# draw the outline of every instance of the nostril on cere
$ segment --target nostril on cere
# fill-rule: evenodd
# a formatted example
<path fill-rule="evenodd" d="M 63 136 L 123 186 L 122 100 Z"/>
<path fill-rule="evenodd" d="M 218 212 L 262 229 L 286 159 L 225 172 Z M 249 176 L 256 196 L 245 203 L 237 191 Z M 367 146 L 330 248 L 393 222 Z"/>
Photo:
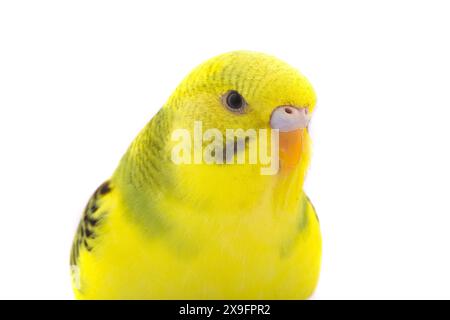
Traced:
<path fill-rule="evenodd" d="M 291 108 L 285 108 L 285 112 L 288 114 L 292 114 L 293 112 Z"/>
<path fill-rule="evenodd" d="M 280 106 L 273 111 L 270 120 L 270 124 L 273 129 L 278 129 L 282 132 L 286 132 L 304 128 L 308 126 L 309 118 L 306 112 L 306 108 L 299 108 L 291 106 Z"/>

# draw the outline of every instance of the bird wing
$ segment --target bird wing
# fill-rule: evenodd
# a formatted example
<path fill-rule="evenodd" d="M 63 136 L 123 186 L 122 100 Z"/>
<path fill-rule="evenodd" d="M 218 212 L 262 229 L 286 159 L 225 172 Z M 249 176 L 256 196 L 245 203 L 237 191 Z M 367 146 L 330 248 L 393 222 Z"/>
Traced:
<path fill-rule="evenodd" d="M 107 199 L 112 190 L 111 181 L 107 181 L 100 185 L 88 201 L 77 229 L 72 246 L 70 260 L 70 264 L 73 271 L 78 265 L 81 250 L 86 250 L 90 252 L 94 250 L 97 239 L 99 236 L 99 229 L 104 219 L 108 214 L 108 210 Z"/>
<path fill-rule="evenodd" d="M 320 223 L 320 221 L 316 210 L 309 197 L 305 194 L 305 198 L 308 205 L 307 208 L 313 212 L 316 220 Z"/>

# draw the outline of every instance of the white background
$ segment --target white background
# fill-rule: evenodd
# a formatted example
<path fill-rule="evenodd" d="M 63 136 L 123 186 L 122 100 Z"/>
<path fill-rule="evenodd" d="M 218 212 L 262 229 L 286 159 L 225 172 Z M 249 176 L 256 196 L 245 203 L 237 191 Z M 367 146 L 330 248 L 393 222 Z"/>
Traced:
<path fill-rule="evenodd" d="M 72 298 L 68 264 L 71 241 L 84 205 L 95 188 L 111 174 L 131 140 L 166 100 L 179 81 L 197 64 L 217 54 L 238 49 L 256 50 L 276 55 L 302 71 L 317 90 L 318 106 L 312 122 L 314 153 L 305 188 L 315 205 L 320 216 L 324 242 L 322 275 L 314 298 L 450 298 L 450 87 L 450 8 L 442 1 L 290 1 L 244 1 L 191 1 L 176 2 L 124 1 L 2 1 L 0 7 L 0 298 Z"/>

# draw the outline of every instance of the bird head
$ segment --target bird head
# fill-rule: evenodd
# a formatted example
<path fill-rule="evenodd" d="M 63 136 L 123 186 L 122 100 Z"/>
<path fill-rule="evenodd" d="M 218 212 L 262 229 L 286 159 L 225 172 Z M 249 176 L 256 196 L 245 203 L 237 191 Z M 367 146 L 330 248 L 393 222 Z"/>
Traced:
<path fill-rule="evenodd" d="M 301 187 L 309 159 L 309 144 L 308 125 L 316 100 L 314 90 L 306 78 L 290 65 L 274 57 L 260 53 L 245 51 L 237 51 L 220 55 L 205 62 L 193 70 L 181 83 L 158 114 L 143 131 L 135 142 L 134 151 L 152 155 L 151 159 L 141 159 L 138 163 L 160 162 L 154 179 L 165 179 L 179 197 L 195 198 L 195 202 L 218 202 L 223 207 L 223 198 L 233 199 L 231 206 L 242 207 L 253 205 L 250 193 L 266 193 L 286 185 Z M 229 138 L 232 131 L 234 135 L 232 142 Z M 149 151 L 145 148 L 153 148 L 159 151 Z M 148 171 L 153 166 L 146 166 Z"/>

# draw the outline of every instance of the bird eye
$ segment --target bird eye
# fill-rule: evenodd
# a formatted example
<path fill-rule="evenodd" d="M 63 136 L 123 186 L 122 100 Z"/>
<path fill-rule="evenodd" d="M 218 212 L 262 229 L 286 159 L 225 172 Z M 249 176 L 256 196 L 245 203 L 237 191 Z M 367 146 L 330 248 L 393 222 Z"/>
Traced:
<path fill-rule="evenodd" d="M 244 99 L 237 91 L 231 90 L 224 95 L 224 103 L 228 109 L 229 109 L 234 112 L 242 112 L 244 108 L 246 105 L 246 103 Z"/>

